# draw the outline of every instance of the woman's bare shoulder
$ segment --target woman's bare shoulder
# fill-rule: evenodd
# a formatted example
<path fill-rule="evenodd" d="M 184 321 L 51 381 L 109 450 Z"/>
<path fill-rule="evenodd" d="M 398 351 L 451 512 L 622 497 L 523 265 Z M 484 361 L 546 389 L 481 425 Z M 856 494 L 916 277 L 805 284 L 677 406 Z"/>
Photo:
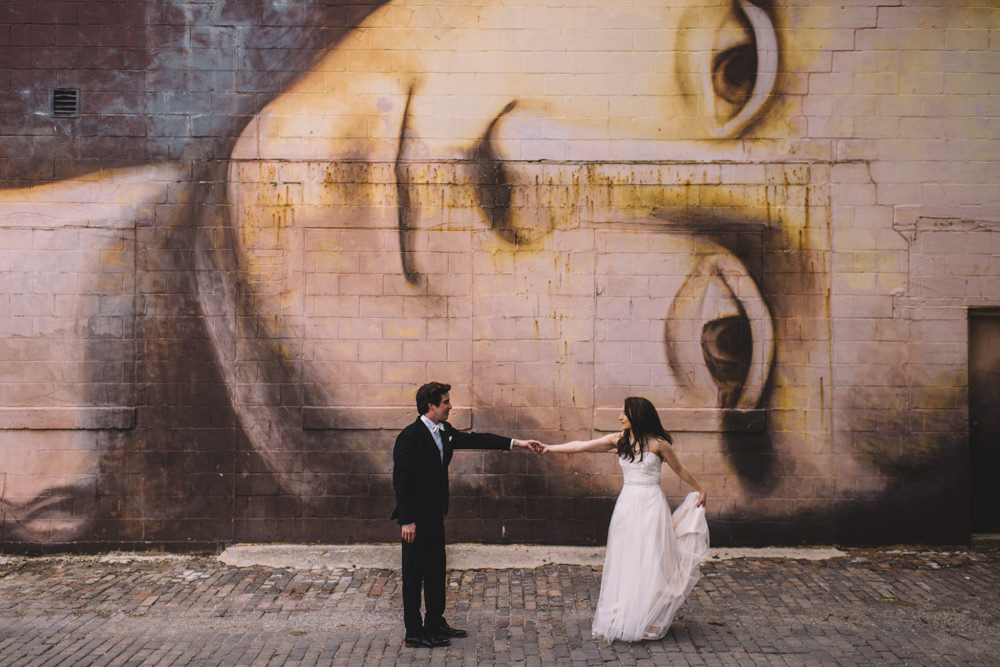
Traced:
<path fill-rule="evenodd" d="M 674 453 L 672 445 L 668 440 L 658 437 L 650 438 L 649 447 L 650 451 L 657 454 L 660 458 L 665 460 L 666 458 Z"/>

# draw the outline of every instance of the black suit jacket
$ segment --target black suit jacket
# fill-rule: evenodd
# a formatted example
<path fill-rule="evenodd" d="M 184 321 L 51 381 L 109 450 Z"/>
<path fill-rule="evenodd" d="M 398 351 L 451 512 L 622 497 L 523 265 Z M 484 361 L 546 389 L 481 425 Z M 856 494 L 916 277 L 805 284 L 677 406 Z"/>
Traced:
<path fill-rule="evenodd" d="M 444 449 L 444 462 L 431 434 L 422 419 L 418 418 L 397 435 L 393 453 L 393 483 L 397 505 L 391 516 L 401 525 L 430 520 L 441 520 L 447 513 L 449 500 L 448 481 L 448 467 L 455 449 L 468 449 L 508 450 L 512 439 L 488 433 L 463 432 L 454 429 L 447 422 L 443 422 L 442 442 Z"/>

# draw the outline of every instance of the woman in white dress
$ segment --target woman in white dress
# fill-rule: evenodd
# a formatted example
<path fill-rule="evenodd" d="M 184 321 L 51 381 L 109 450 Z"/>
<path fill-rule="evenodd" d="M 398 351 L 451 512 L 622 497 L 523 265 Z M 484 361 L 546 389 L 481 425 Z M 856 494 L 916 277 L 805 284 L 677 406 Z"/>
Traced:
<path fill-rule="evenodd" d="M 616 452 L 623 472 L 623 484 L 610 521 L 601 587 L 592 626 L 592 635 L 611 641 L 618 639 L 629 641 L 663 638 L 676 612 L 692 590 L 700 575 L 699 566 L 708 553 L 709 537 L 705 514 L 706 492 L 679 461 L 671 445 L 672 439 L 664 429 L 653 404 L 643 397 L 625 398 L 623 411 L 619 418 L 624 430 L 593 440 L 541 446 L 542 453 Z M 696 490 L 688 495 L 672 515 L 660 486 L 660 466 L 665 461 L 681 479 Z"/>

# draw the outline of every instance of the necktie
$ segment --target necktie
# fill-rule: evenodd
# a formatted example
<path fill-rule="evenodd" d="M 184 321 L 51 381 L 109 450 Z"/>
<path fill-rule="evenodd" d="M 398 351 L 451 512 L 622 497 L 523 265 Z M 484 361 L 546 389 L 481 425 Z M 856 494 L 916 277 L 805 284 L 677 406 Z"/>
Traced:
<path fill-rule="evenodd" d="M 434 438 L 439 450 L 442 464 L 444 460 L 443 433 L 443 428 L 440 424 L 436 424 L 433 430 Z"/>

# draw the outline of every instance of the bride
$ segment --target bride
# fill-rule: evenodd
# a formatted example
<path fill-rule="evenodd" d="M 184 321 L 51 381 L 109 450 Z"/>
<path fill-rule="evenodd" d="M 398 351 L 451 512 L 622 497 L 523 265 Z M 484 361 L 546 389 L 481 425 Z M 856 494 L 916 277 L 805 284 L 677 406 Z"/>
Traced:
<path fill-rule="evenodd" d="M 672 439 L 664 429 L 653 404 L 643 397 L 625 398 L 623 411 L 619 418 L 624 430 L 593 440 L 541 446 L 541 453 L 616 452 L 623 472 L 624 483 L 610 521 L 601 587 L 592 626 L 592 635 L 611 641 L 618 639 L 629 641 L 663 638 L 676 612 L 692 590 L 700 575 L 698 566 L 708 553 L 709 534 L 705 516 L 706 492 L 679 461 L 671 445 Z M 666 462 L 681 479 L 697 490 L 688 495 L 672 515 L 659 485 L 661 462 Z"/>

